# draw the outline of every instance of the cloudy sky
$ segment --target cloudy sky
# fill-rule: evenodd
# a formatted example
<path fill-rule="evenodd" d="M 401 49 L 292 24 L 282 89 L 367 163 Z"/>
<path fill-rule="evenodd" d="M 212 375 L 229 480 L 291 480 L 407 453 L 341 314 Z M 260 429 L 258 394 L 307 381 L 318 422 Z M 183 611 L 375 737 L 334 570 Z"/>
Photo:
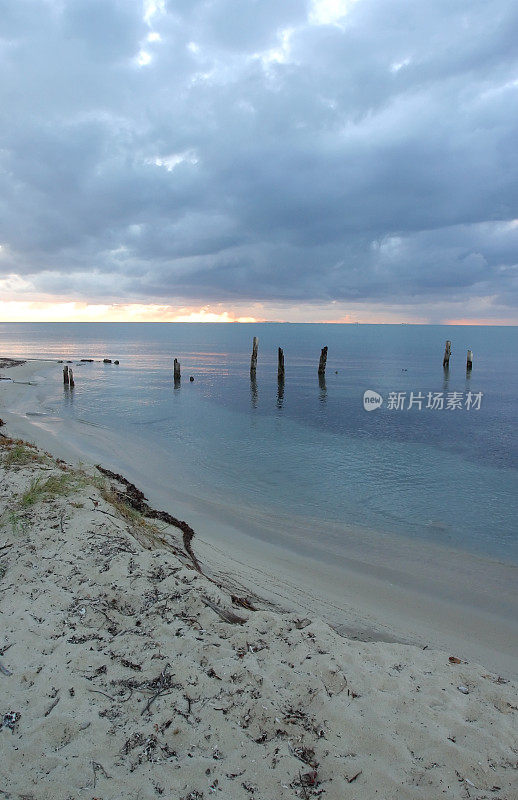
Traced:
<path fill-rule="evenodd" d="M 518 4 L 513 0 L 109 0 L 0 0 L 0 319 L 256 319 L 443 322 L 457 320 L 518 324 Z"/>

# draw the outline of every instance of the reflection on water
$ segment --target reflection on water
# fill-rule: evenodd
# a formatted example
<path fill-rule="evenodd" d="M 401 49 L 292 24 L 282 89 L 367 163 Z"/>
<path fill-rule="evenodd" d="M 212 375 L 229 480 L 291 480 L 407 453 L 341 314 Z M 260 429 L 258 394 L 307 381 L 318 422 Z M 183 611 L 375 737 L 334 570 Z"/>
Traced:
<path fill-rule="evenodd" d="M 68 384 L 64 384 L 63 389 L 63 399 L 65 407 L 69 407 L 73 405 L 74 397 L 74 386 L 70 387 Z"/>
<path fill-rule="evenodd" d="M 258 386 L 256 376 L 251 374 L 250 379 L 250 394 L 251 404 L 253 408 L 257 408 L 258 404 L 259 395 L 258 394 Z"/>
<path fill-rule="evenodd" d="M 319 399 L 321 403 L 325 403 L 327 399 L 327 391 L 325 374 L 320 374 L 319 372 L 318 376 L 319 388 L 320 390 L 319 395 Z"/>
<path fill-rule="evenodd" d="M 233 497 L 236 503 L 317 518 L 422 536 L 451 543 L 478 542 L 504 558 L 516 539 L 518 501 L 516 412 L 518 395 L 518 329 L 431 326 L 261 325 L 160 324 L 0 325 L 0 350 L 13 356 L 96 359 L 91 363 L 74 362 L 76 389 L 62 391 L 62 375 L 58 373 L 44 402 L 43 411 L 103 426 L 145 439 L 145 446 L 164 449 L 171 460 L 171 475 L 181 475 L 204 496 Z M 484 392 L 481 411 L 418 410 L 392 411 L 386 405 L 368 414 L 363 409 L 363 392 L 370 388 L 387 398 L 389 392 L 416 393 L 464 391 Z M 465 361 L 451 360 L 449 370 L 442 370 L 444 338 L 452 338 L 456 353 L 469 344 L 477 358 L 472 372 L 465 372 Z M 318 376 L 314 355 L 322 339 L 329 343 L 327 376 Z M 250 342 L 255 334 L 262 340 L 256 376 L 250 381 Z M 284 382 L 278 382 L 278 345 L 281 340 L 289 369 Z M 173 355 L 181 361 L 187 382 L 173 384 Z M 104 356 L 121 359 L 120 367 L 101 364 Z M 431 531 L 429 519 L 442 523 Z"/>
<path fill-rule="evenodd" d="M 444 371 L 444 378 L 442 388 L 442 390 L 444 394 L 449 391 L 449 385 L 450 380 L 449 369 L 445 368 Z"/>

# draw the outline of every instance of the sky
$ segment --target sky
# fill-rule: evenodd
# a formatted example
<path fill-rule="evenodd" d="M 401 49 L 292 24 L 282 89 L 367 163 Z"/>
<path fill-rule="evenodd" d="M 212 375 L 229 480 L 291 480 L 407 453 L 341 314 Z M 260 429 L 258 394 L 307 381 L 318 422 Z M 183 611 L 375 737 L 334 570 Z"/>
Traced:
<path fill-rule="evenodd" d="M 518 324 L 518 4 L 511 0 L 87 0 L 0 0 L 0 320 L 254 320 Z"/>

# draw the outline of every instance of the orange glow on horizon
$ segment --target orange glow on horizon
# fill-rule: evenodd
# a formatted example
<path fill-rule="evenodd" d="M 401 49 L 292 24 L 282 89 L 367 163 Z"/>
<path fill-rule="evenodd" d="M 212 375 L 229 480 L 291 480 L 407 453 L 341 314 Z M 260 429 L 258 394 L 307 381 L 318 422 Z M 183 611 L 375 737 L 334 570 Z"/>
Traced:
<path fill-rule="evenodd" d="M 300 323 L 359 324 L 430 324 L 488 326 L 514 326 L 518 324 L 517 320 L 502 318 L 497 319 L 469 317 L 444 319 L 437 308 L 430 310 L 428 314 L 411 312 L 408 307 L 394 307 L 381 305 L 351 304 L 347 310 L 334 301 L 322 305 L 302 303 L 295 305 L 279 303 L 264 304 L 259 302 L 238 304 L 229 308 L 226 304 L 216 303 L 199 306 L 150 303 L 109 303 L 103 304 L 55 299 L 46 300 L 0 300 L 0 322 L 163 322 L 258 323 L 267 321 Z"/>
<path fill-rule="evenodd" d="M 203 308 L 197 311 L 192 310 L 184 314 L 179 314 L 169 321 L 184 322 L 246 322 L 251 323 L 261 321 L 256 318 L 243 316 L 236 317 L 230 312 L 225 311 L 220 313 L 211 312 Z"/>
<path fill-rule="evenodd" d="M 224 323 L 243 322 L 258 322 L 263 320 L 252 316 L 241 316 L 231 311 L 209 306 L 197 307 L 175 307 L 170 305 L 130 303 L 126 304 L 94 304 L 82 302 L 0 301 L 0 321 L 5 322 L 220 322 Z"/>
<path fill-rule="evenodd" d="M 475 326 L 514 326 L 518 325 L 518 321 L 509 319 L 483 319 L 466 318 L 462 319 L 455 319 L 447 320 L 442 324 L 456 326 L 456 325 Z"/>

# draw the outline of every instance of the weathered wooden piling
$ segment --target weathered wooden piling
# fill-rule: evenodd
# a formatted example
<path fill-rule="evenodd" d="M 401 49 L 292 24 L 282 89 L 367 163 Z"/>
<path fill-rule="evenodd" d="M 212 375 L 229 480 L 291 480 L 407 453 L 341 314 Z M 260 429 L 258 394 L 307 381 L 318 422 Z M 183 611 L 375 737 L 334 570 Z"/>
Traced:
<path fill-rule="evenodd" d="M 69 384 L 70 388 L 73 388 L 75 385 L 75 383 L 72 369 L 70 367 L 68 373 L 69 380 Z"/>
<path fill-rule="evenodd" d="M 258 386 L 255 374 L 251 372 L 250 385 L 250 392 L 252 407 L 256 408 L 258 404 Z"/>
<path fill-rule="evenodd" d="M 279 378 L 277 388 L 277 406 L 280 410 L 283 407 L 285 382 Z"/>
<path fill-rule="evenodd" d="M 254 336 L 253 341 L 253 345 L 251 358 L 250 371 L 251 376 L 255 378 L 257 364 L 258 350 L 258 338 Z"/>
<path fill-rule="evenodd" d="M 180 363 L 176 357 L 174 360 L 174 379 L 175 381 L 179 381 L 181 377 Z"/>
<path fill-rule="evenodd" d="M 449 362 L 451 354 L 451 341 L 447 340 L 445 344 L 445 350 L 443 360 L 443 365 L 444 369 L 449 367 Z"/>
<path fill-rule="evenodd" d="M 65 385 L 68 385 L 69 383 L 69 367 L 67 366 L 66 365 L 63 369 L 63 381 Z"/>
<path fill-rule="evenodd" d="M 325 375 L 328 348 L 326 345 L 321 351 L 321 355 L 320 357 L 318 370 L 318 374 L 322 376 Z"/>
<path fill-rule="evenodd" d="M 473 354 L 471 349 L 468 349 L 467 352 L 467 366 L 466 364 L 467 371 L 471 371 L 473 366 Z"/>
<path fill-rule="evenodd" d="M 285 378 L 285 373 L 284 356 L 283 349 L 279 347 L 278 350 L 278 381 L 283 382 Z"/>

